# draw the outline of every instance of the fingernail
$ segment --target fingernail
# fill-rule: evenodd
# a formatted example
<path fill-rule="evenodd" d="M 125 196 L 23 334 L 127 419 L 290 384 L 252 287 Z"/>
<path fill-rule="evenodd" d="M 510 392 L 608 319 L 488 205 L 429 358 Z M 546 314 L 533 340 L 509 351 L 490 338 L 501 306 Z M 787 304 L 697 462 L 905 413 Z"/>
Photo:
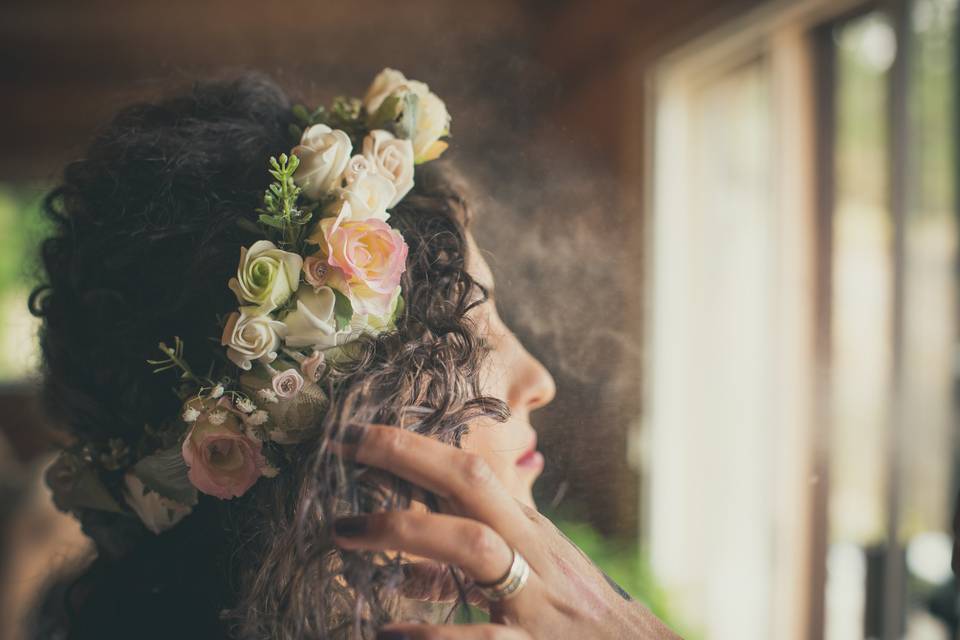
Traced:
<path fill-rule="evenodd" d="M 400 631 L 384 630 L 377 632 L 376 640 L 412 640 L 412 637 L 405 633 Z"/>
<path fill-rule="evenodd" d="M 364 516 L 350 516 L 337 519 L 334 523 L 334 531 L 337 536 L 346 537 L 357 537 L 363 535 L 367 529 L 368 519 Z"/>
<path fill-rule="evenodd" d="M 342 444 L 349 446 L 358 446 L 365 434 L 366 430 L 365 425 L 354 423 L 349 423 L 342 430 L 339 439 Z"/>

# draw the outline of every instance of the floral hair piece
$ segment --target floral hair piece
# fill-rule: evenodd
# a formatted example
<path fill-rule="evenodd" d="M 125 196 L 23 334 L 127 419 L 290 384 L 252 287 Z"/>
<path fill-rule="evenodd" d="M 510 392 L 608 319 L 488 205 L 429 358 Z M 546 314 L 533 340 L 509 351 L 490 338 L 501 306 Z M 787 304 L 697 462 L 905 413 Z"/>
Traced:
<path fill-rule="evenodd" d="M 156 372 L 180 371 L 181 415 L 161 427 L 146 426 L 140 440 L 131 444 L 115 438 L 105 444 L 81 443 L 63 452 L 46 475 L 59 508 L 135 512 L 150 531 L 161 533 L 190 513 L 201 492 L 225 500 L 245 494 L 261 477 L 274 477 L 285 467 L 286 447 L 309 437 L 329 403 L 320 385 L 330 363 L 342 355 L 344 346 L 362 336 L 391 330 L 403 308 L 400 282 L 409 249 L 400 233 L 389 225 L 390 212 L 414 186 L 416 165 L 436 159 L 446 150 L 450 119 L 445 104 L 422 82 L 410 80 L 396 70 L 384 69 L 374 80 L 363 99 L 337 98 L 329 109 L 321 107 L 311 112 L 299 105 L 292 110 L 298 124 L 291 127 L 300 142 L 290 152 L 268 160 L 273 181 L 265 192 L 257 223 L 241 221 L 263 237 L 240 250 L 236 275 L 226 284 L 236 297 L 237 308 L 224 319 L 220 340 L 225 356 L 223 363 L 211 363 L 204 376 L 196 373 L 184 359 L 182 341 L 175 337 L 173 347 L 160 343 L 164 358 L 148 361 Z"/>

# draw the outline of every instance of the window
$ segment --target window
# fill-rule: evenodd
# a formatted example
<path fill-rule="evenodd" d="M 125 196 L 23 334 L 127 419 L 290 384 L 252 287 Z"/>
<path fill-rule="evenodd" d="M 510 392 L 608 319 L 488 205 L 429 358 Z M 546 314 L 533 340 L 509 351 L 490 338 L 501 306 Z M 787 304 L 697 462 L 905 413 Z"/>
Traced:
<path fill-rule="evenodd" d="M 953 478 L 957 331 L 957 266 L 953 116 L 955 0 L 918 0 L 878 6 L 810 0 L 766 6 L 664 56 L 652 77 L 655 121 L 649 214 L 645 439 L 647 488 L 645 525 L 655 569 L 691 626 L 708 638 L 895 638 L 947 638 L 956 633 L 937 612 L 943 597 L 949 603 L 950 516 L 957 483 Z"/>

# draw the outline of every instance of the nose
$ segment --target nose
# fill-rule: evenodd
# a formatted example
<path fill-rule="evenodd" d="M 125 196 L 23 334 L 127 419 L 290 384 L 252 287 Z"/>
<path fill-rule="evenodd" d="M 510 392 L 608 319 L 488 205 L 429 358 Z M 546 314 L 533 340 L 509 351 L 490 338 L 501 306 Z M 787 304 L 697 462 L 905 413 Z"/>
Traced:
<path fill-rule="evenodd" d="M 533 356 L 517 341 L 517 350 L 518 356 L 512 367 L 511 385 L 508 395 L 508 403 L 512 410 L 524 409 L 528 412 L 544 406 L 550 403 L 556 395 L 556 385 L 555 380 L 543 364 Z"/>

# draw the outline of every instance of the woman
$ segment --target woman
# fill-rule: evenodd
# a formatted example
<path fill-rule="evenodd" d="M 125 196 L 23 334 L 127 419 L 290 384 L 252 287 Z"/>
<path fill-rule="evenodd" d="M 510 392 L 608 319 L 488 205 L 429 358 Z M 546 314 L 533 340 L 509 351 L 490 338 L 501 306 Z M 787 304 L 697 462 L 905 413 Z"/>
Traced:
<path fill-rule="evenodd" d="M 468 230 L 470 214 L 461 185 L 439 160 L 450 127 L 445 105 L 427 86 L 385 69 L 362 100 L 338 100 L 329 110 L 296 108 L 276 85 L 258 76 L 199 84 L 183 95 L 126 109 L 95 139 L 84 159 L 67 166 L 63 182 L 46 200 L 56 231 L 41 247 L 47 282 L 31 298 L 31 308 L 43 319 L 44 399 L 73 442 L 47 474 L 58 506 L 75 514 L 97 546 L 96 560 L 52 591 L 37 616 L 37 636 L 78 638 L 627 638 L 674 637 L 649 612 L 614 585 L 534 507 L 530 488 L 543 467 L 528 414 L 554 397 L 553 379 L 498 318 L 491 273 Z M 469 602 L 490 613 L 489 623 L 451 624 L 450 613 Z"/>

